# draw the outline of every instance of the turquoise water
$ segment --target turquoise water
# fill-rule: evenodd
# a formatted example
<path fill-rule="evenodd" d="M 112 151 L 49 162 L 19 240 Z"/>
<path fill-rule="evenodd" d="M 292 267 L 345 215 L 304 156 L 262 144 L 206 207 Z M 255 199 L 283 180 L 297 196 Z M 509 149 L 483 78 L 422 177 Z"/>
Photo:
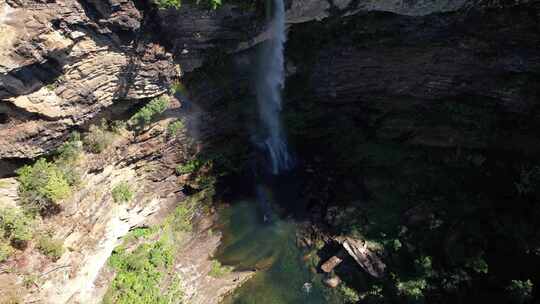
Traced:
<path fill-rule="evenodd" d="M 271 304 L 308 303 L 313 304 L 335 302 L 324 298 L 328 296 L 319 275 L 309 270 L 303 258 L 303 253 L 295 244 L 295 225 L 292 221 L 279 219 L 275 217 L 270 221 L 265 223 L 257 202 L 253 201 L 243 201 L 234 204 L 230 207 L 221 211 L 221 219 L 223 234 L 223 242 L 218 252 L 217 258 L 225 265 L 233 265 L 237 270 L 257 269 L 256 275 L 223 301 L 224 304 Z M 305 291 L 309 285 L 309 292 Z"/>

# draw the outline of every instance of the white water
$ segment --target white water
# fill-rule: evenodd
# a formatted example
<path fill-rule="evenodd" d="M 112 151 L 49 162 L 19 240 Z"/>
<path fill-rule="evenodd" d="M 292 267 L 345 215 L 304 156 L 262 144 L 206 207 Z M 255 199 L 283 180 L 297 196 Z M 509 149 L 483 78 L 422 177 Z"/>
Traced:
<path fill-rule="evenodd" d="M 284 46 L 286 39 L 285 16 L 285 10 L 283 0 L 274 0 L 274 7 L 273 18 L 270 25 L 270 39 L 263 47 L 259 74 L 259 78 L 257 84 L 257 97 L 261 119 L 263 127 L 267 133 L 264 145 L 268 153 L 271 160 L 271 170 L 273 174 L 278 174 L 291 168 L 294 163 L 289 153 L 286 140 L 282 128 L 280 118 L 280 114 L 282 107 L 282 99 L 281 92 L 284 86 Z"/>

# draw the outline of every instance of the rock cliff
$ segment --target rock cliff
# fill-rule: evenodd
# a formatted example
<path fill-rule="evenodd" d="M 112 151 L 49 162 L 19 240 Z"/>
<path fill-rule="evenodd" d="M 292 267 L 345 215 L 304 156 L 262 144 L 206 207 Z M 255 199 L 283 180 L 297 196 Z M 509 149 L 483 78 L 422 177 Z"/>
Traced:
<path fill-rule="evenodd" d="M 172 57 L 160 46 L 151 42 L 145 34 L 145 18 L 131 1 L 58 1 L 54 2 L 32 1 L 2 1 L 1 6 L 0 25 L 2 29 L 0 67 L 1 126 L 0 131 L 0 158 L 31 158 L 48 152 L 62 141 L 72 129 L 82 125 L 98 115 L 100 111 L 123 99 L 131 103 L 161 94 L 167 90 L 173 78 L 179 76 L 179 69 L 172 61 Z"/>

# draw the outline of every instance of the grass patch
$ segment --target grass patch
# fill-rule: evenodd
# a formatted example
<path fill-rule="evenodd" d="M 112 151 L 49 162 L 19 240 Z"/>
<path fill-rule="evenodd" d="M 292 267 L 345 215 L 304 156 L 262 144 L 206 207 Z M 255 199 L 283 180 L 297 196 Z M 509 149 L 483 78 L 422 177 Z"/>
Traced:
<path fill-rule="evenodd" d="M 132 200 L 133 198 L 133 193 L 130 188 L 129 184 L 125 181 L 123 181 L 118 184 L 114 186 L 111 193 L 112 193 L 113 200 L 117 203 L 126 203 Z"/>
<path fill-rule="evenodd" d="M 40 252 L 50 258 L 54 261 L 58 260 L 62 255 L 64 251 L 63 242 L 60 240 L 53 239 L 50 235 L 42 235 L 38 240 L 37 247 Z"/>
<path fill-rule="evenodd" d="M 234 267 L 229 266 L 225 266 L 221 264 L 218 260 L 212 260 L 211 271 L 210 269 L 209 275 L 215 278 L 219 278 L 224 276 L 232 272 L 233 268 Z"/>

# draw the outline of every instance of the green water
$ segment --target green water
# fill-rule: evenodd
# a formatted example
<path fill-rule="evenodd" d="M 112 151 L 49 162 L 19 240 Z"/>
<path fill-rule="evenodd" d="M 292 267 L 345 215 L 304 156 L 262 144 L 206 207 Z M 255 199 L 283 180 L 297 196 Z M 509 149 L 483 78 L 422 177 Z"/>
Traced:
<path fill-rule="evenodd" d="M 326 288 L 322 285 L 320 276 L 311 272 L 303 259 L 303 253 L 295 244 L 295 222 L 275 218 L 269 223 L 265 223 L 256 202 L 242 201 L 222 210 L 221 215 L 223 235 L 223 242 L 218 253 L 217 257 L 224 265 L 233 265 L 237 270 L 258 269 L 256 275 L 223 301 L 224 304 L 271 304 L 308 303 L 312 304 L 323 303 L 337 303 L 324 298 L 329 296 Z M 310 291 L 306 292 L 304 285 L 311 285 Z"/>

